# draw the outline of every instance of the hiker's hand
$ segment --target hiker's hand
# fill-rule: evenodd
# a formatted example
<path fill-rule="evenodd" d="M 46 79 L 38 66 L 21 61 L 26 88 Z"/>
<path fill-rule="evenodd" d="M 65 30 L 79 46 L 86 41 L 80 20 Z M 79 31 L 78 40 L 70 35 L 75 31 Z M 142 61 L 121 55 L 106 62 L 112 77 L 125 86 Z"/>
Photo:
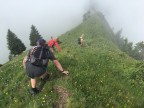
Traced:
<path fill-rule="evenodd" d="M 66 75 L 70 74 L 69 73 L 68 71 L 63 71 L 62 73 Z"/>
<path fill-rule="evenodd" d="M 24 70 L 26 68 L 25 64 L 26 66 L 26 58 L 25 56 L 23 60 L 23 64 Z"/>

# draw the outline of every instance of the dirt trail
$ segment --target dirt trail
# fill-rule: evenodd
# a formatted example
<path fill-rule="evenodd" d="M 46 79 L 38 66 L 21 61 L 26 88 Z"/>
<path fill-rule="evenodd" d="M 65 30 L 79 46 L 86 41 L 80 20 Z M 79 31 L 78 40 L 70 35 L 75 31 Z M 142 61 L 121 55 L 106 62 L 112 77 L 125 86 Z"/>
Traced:
<path fill-rule="evenodd" d="M 60 86 L 55 86 L 54 89 L 54 91 L 58 93 L 59 97 L 58 101 L 55 103 L 54 102 L 53 108 L 66 108 L 67 100 L 70 95 L 71 95 L 70 92 L 67 92 L 69 91 L 64 88 Z"/>

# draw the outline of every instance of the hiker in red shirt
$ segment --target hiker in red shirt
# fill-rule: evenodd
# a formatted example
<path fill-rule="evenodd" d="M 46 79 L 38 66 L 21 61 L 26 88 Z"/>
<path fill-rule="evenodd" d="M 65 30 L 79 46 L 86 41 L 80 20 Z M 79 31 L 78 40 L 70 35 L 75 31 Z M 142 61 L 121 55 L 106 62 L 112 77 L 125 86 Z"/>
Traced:
<path fill-rule="evenodd" d="M 61 51 L 61 49 L 58 43 L 58 38 L 52 38 L 49 42 L 48 40 L 48 45 L 53 53 L 54 51 L 54 46 L 57 46 L 55 47 L 59 50 L 57 51 Z"/>

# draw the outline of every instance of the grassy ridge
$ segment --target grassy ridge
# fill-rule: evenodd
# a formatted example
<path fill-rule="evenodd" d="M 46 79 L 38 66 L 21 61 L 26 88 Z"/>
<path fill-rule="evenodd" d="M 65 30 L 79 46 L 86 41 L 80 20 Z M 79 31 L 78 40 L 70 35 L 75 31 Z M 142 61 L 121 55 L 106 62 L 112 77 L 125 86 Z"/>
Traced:
<path fill-rule="evenodd" d="M 65 88 L 71 95 L 67 101 L 67 108 L 121 108 L 143 108 L 144 104 L 144 95 L 143 91 L 144 87 L 143 76 L 144 66 L 143 62 L 139 62 L 131 58 L 117 48 L 113 42 L 113 35 L 109 27 L 104 19 L 101 15 L 96 15 L 80 25 L 64 34 L 64 35 L 59 38 L 63 42 L 61 46 L 63 51 L 59 53 L 55 53 L 55 55 L 59 60 L 65 69 L 68 69 L 70 72 L 69 76 L 62 76 L 51 62 L 49 65 L 49 69 L 52 76 L 50 81 L 45 84 L 43 92 L 33 97 L 27 92 L 30 87 L 29 78 L 25 74 L 22 65 L 22 60 L 25 54 L 25 53 L 19 56 L 14 60 L 5 64 L 5 65 L 0 68 L 0 88 L 2 88 L 0 92 L 0 107 L 3 108 L 48 108 L 52 108 L 53 104 L 58 100 L 59 96 L 57 92 L 52 88 L 59 86 Z M 85 34 L 84 38 L 85 42 L 84 47 L 77 46 L 77 38 L 83 33 Z"/>

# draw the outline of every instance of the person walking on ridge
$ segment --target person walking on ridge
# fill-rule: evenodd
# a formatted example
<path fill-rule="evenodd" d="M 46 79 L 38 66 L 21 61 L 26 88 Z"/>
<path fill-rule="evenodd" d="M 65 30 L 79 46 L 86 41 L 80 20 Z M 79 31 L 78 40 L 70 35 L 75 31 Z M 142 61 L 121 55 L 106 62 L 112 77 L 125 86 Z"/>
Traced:
<path fill-rule="evenodd" d="M 49 49 L 46 44 L 46 41 L 43 39 L 39 39 L 37 42 L 37 46 L 36 46 L 29 50 L 28 54 L 24 57 L 23 61 L 23 65 L 25 69 L 27 74 L 30 78 L 31 86 L 31 93 L 34 94 L 38 93 L 41 91 L 36 87 L 37 83 L 36 78 L 39 77 L 42 79 L 40 80 L 46 82 L 47 79 L 48 81 L 49 76 L 46 71 L 48 64 L 49 59 L 50 59 L 62 74 L 67 75 L 68 75 L 69 72 L 63 69 L 62 65 L 60 63 L 55 57 L 51 51 Z"/>
<path fill-rule="evenodd" d="M 54 52 L 54 48 L 56 45 L 56 49 L 57 47 L 58 51 L 61 51 L 61 49 L 58 42 L 58 38 L 53 38 L 49 41 L 48 42 L 48 46 L 49 46 L 51 51 Z"/>
<path fill-rule="evenodd" d="M 83 38 L 84 34 L 83 34 L 79 37 L 78 41 L 78 45 L 79 43 L 82 48 L 84 40 Z"/>

